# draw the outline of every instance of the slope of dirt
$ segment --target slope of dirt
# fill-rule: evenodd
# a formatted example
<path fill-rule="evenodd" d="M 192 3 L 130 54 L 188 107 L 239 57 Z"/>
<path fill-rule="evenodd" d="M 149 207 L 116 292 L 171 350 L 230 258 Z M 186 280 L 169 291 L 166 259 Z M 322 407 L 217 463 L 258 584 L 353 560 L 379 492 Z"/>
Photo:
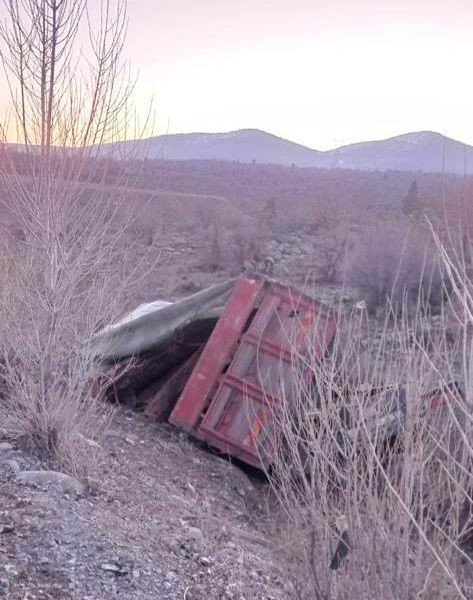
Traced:
<path fill-rule="evenodd" d="M 259 599 L 264 600 L 289 598 L 290 594 L 281 575 L 271 561 L 272 541 L 269 532 L 271 523 L 267 515 L 267 488 L 264 481 L 249 476 L 236 466 L 198 446 L 170 426 L 157 424 L 137 414 L 118 408 L 105 440 L 97 480 L 87 492 L 79 497 L 54 488 L 21 486 L 14 471 L 42 468 L 30 455 L 5 443 L 0 444 L 0 596 L 13 600 L 107 600 L 111 598 L 123 598 L 127 600 Z"/>

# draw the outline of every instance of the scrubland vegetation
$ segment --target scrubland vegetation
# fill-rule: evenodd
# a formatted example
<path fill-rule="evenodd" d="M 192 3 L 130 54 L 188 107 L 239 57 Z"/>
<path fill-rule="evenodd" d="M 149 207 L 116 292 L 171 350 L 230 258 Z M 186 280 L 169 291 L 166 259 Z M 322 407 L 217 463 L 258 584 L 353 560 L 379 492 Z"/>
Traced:
<path fill-rule="evenodd" d="M 230 275 L 264 266 L 268 273 L 310 288 L 317 295 L 325 287 L 336 291 L 340 327 L 329 359 L 293 356 L 296 372 L 300 360 L 309 361 L 314 377 L 310 385 L 300 378 L 295 401 L 278 408 L 279 437 L 269 482 L 279 502 L 278 539 L 274 558 L 292 581 L 295 598 L 359 598 L 472 598 L 473 425 L 471 332 L 473 309 L 471 270 L 471 179 L 461 177 L 400 173 L 366 173 L 203 162 L 116 161 L 96 155 L 105 142 L 124 137 L 130 127 L 132 84 L 120 59 L 126 27 L 125 7 L 105 2 L 96 28 L 86 18 L 86 0 L 30 0 L 9 2 L 9 21 L 2 27 L 3 58 L 12 90 L 12 122 L 4 128 L 5 142 L 16 131 L 21 148 L 3 146 L 1 158 L 0 355 L 2 427 L 49 462 L 87 480 L 108 417 L 93 388 L 97 364 L 87 342 L 91 336 L 141 300 L 154 300 L 158 289 L 174 297 Z M 398 385 L 406 388 L 405 426 L 385 436 L 385 412 Z M 94 31 L 87 59 L 75 51 L 75 40 L 84 22 Z M 429 403 L 429 391 L 446 388 L 453 381 L 460 383 L 435 410 Z M 342 540 L 347 554 L 337 569 L 328 569 L 328 558 Z M 301 243 L 296 257 L 286 246 L 296 239 Z M 280 274 L 276 268 L 289 255 L 288 270 Z M 181 266 L 187 282 L 171 280 Z M 173 271 L 162 267 L 168 252 Z M 182 256 L 175 253 L 178 243 L 185 247 Z"/>
<path fill-rule="evenodd" d="M 471 391 L 471 325 L 468 314 L 465 273 L 456 273 L 455 291 L 442 306 L 435 321 L 420 295 L 412 307 L 406 298 L 400 311 L 387 304 L 383 314 L 384 321 L 377 336 L 366 334 L 369 327 L 379 328 L 361 310 L 345 315 L 336 338 L 331 360 L 321 361 L 315 355 L 309 358 L 313 381 L 298 377 L 297 402 L 284 402 L 277 412 L 279 438 L 273 470 L 268 474 L 283 511 L 278 551 L 288 568 L 296 598 L 446 598 L 471 598 L 472 588 L 472 450 L 470 441 L 472 408 Z M 455 318 L 449 313 L 449 301 L 456 305 Z M 294 365 L 307 358 L 294 357 Z"/>
<path fill-rule="evenodd" d="M 129 125 L 127 113 L 133 87 L 120 56 L 126 28 L 125 3 L 102 2 L 93 27 L 87 3 L 64 0 L 45 2 L 33 0 L 27 3 L 13 1 L 7 5 L 7 21 L 1 28 L 3 62 L 10 86 L 12 122 L 6 123 L 3 129 L 6 143 L 16 133 L 20 146 L 4 145 L 1 163 L 2 255 L 5 266 L 0 299 L 1 368 L 4 396 L 1 407 L 4 426 L 22 436 L 38 452 L 64 468 L 79 473 L 92 464 L 90 440 L 104 427 L 91 392 L 96 370 L 96 359 L 88 350 L 87 339 L 122 311 L 136 275 L 144 276 L 138 268 L 141 256 L 153 253 L 152 244 L 144 248 L 127 236 L 134 220 L 134 214 L 126 208 L 123 193 L 130 181 L 124 168 L 115 173 L 115 189 L 112 193 L 99 183 L 106 177 L 108 165 L 101 163 L 101 178 L 90 181 L 90 168 L 99 147 L 106 141 L 124 133 Z M 90 48 L 82 51 L 75 41 L 85 26 L 90 36 Z"/>

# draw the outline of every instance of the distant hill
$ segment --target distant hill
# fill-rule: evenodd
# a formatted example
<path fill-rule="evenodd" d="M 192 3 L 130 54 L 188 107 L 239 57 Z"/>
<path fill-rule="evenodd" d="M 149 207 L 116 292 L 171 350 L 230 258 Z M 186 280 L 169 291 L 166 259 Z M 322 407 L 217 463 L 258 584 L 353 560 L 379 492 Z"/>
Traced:
<path fill-rule="evenodd" d="M 318 151 L 257 129 L 246 129 L 225 133 L 207 133 L 167 134 L 135 142 L 117 143 L 106 145 L 107 151 L 115 156 L 124 156 L 135 147 L 140 155 L 150 159 L 171 160 L 214 160 L 264 164 L 276 164 L 288 166 L 328 168 L 343 168 L 359 170 L 444 172 L 460 174 L 473 174 L 473 147 L 434 132 L 421 132 L 409 133 L 383 140 L 357 143 L 326 151 Z"/>
<path fill-rule="evenodd" d="M 473 147 L 434 132 L 417 132 L 410 133 L 379 141 L 364 142 L 348 145 L 323 153 L 323 164 L 329 168 L 345 168 L 363 170 L 378 170 L 382 171 L 393 170 L 405 171 L 444 172 L 461 174 L 465 173 L 473 174 Z"/>
<path fill-rule="evenodd" d="M 257 129 L 246 129 L 226 133 L 206 133 L 168 134 L 146 139 L 136 143 L 140 153 L 151 159 L 180 160 L 212 160 L 235 161 L 246 163 L 254 163 L 277 164 L 289 166 L 293 164 L 306 167 L 315 166 L 320 152 Z M 118 143 L 110 145 L 115 151 L 123 152 L 129 149 L 134 143 Z"/>

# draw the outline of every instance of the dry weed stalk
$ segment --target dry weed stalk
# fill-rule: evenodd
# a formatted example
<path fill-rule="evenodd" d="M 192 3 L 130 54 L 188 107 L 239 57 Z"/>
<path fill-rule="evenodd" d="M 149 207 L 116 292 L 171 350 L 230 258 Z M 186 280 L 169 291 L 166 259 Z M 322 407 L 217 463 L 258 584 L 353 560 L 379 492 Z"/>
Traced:
<path fill-rule="evenodd" d="M 371 323 L 365 312 L 340 313 L 339 327 L 330 358 L 321 362 L 317 357 L 315 338 L 308 341 L 309 353 L 293 352 L 296 392 L 286 397 L 281 389 L 282 403 L 274 412 L 273 466 L 268 475 L 283 512 L 283 537 L 278 550 L 292 580 L 295 594 L 299 599 L 371 599 L 470 598 L 473 592 L 472 559 L 467 547 L 472 535 L 473 448 L 471 432 L 472 414 L 471 393 L 451 388 L 440 403 L 431 401 L 428 391 L 460 379 L 463 388 L 470 391 L 471 351 L 466 333 L 469 326 L 468 311 L 458 315 L 461 332 L 453 346 L 447 328 L 449 305 L 445 303 L 434 327 L 427 308 L 419 298 L 416 311 L 387 307 L 383 326 Z"/>
<path fill-rule="evenodd" d="M 2 44 L 1 56 L 10 86 L 13 123 L 6 123 L 3 128 L 4 142 L 17 132 L 18 149 L 5 145 L 0 164 L 2 191 L 0 202 L 6 219 L 2 226 L 2 255 L 9 265 L 8 278 L 3 278 L 0 299 L 0 335 L 1 369 L 7 392 L 1 402 L 2 421 L 17 435 L 22 435 L 46 457 L 68 470 L 84 476 L 91 464 L 91 453 L 96 446 L 83 440 L 96 438 L 104 428 L 103 409 L 98 407 L 91 392 L 97 364 L 85 341 L 95 332 L 112 321 L 123 310 L 133 285 L 143 276 L 144 261 L 154 257 L 155 245 L 135 243 L 128 233 L 135 217 L 124 201 L 133 175 L 127 167 L 108 159 L 101 151 L 105 142 L 126 137 L 130 122 L 130 103 L 133 86 L 121 57 L 126 31 L 126 6 L 124 1 L 103 0 L 95 18 L 90 17 L 87 0 L 8 0 L 5 4 L 7 19 L 0 29 Z M 78 50 L 79 34 L 90 41 L 89 51 Z M 103 184 L 113 169 L 115 186 L 109 190 Z"/>

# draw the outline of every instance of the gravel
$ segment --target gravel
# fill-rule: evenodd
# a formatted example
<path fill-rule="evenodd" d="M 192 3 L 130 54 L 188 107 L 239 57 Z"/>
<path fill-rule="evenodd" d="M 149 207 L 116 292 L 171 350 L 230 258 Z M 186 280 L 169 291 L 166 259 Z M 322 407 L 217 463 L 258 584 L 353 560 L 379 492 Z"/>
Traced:
<path fill-rule="evenodd" d="M 102 441 L 102 461 L 91 485 L 86 486 L 65 474 L 46 470 L 44 465 L 28 454 L 12 448 L 7 460 L 0 460 L 0 597 L 15 600 L 106 600 L 119 597 L 128 600 L 278 600 L 292 598 L 272 557 L 271 520 L 262 506 L 266 505 L 267 485 L 263 480 L 251 478 L 239 468 L 199 447 L 168 425 L 156 424 L 140 415 L 118 409 L 111 434 Z M 22 470 L 16 475 L 9 461 L 14 461 Z"/>

